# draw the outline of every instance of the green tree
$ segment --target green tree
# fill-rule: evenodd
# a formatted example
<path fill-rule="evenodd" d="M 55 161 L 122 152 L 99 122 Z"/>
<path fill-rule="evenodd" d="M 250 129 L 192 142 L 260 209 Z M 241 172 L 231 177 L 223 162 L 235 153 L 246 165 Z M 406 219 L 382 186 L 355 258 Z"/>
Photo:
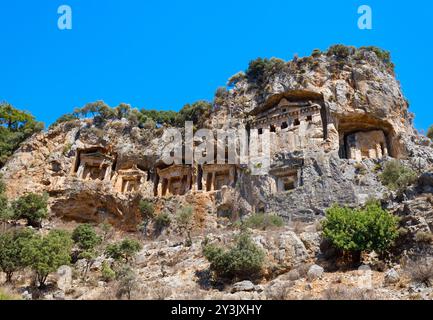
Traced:
<path fill-rule="evenodd" d="M 191 233 L 193 224 L 193 220 L 194 208 L 190 206 L 186 206 L 182 208 L 177 212 L 176 219 L 177 225 L 181 233 L 185 233 L 187 237 L 186 246 L 191 246 L 192 244 L 192 240 Z"/>
<path fill-rule="evenodd" d="M 7 197 L 5 193 L 5 185 L 0 176 L 0 223 L 2 226 L 3 233 L 5 231 L 8 220 L 12 219 L 13 217 L 13 213 L 9 205 Z"/>
<path fill-rule="evenodd" d="M 102 237 L 98 236 L 95 230 L 91 225 L 87 224 L 82 224 L 73 231 L 72 236 L 73 241 L 77 244 L 80 250 L 78 258 L 86 260 L 86 265 L 83 274 L 84 278 L 94 263 L 98 255 L 96 248 L 102 241 Z"/>
<path fill-rule="evenodd" d="M 141 250 L 142 246 L 138 241 L 131 239 L 126 239 L 120 242 L 108 245 L 105 251 L 106 255 L 111 258 L 117 261 L 124 261 L 128 262 Z"/>
<path fill-rule="evenodd" d="M 24 262 L 31 267 L 35 273 L 37 282 L 41 288 L 45 286 L 47 278 L 50 273 L 54 272 L 61 266 L 70 264 L 71 258 L 71 253 L 73 242 L 69 233 L 59 230 L 51 230 L 46 236 L 38 235 L 33 236 L 31 240 L 27 242 L 23 249 Z"/>
<path fill-rule="evenodd" d="M 196 126 L 200 126 L 203 122 L 204 119 L 208 118 L 210 114 L 212 109 L 212 105 L 206 101 L 201 100 L 191 104 L 187 104 L 180 110 L 176 121 L 178 126 L 184 126 L 186 121 L 192 121 Z"/>
<path fill-rule="evenodd" d="M 427 133 L 427 137 L 431 139 L 432 141 L 433 139 L 433 126 L 432 126 L 428 129 Z"/>
<path fill-rule="evenodd" d="M 243 229 L 237 238 L 235 246 L 227 250 L 215 245 L 205 243 L 203 249 L 203 253 L 205 257 L 210 263 L 210 269 L 219 277 L 232 279 L 235 278 L 240 280 L 251 279 L 259 275 L 262 271 L 265 260 L 265 252 L 255 244 L 251 237 L 250 233 Z"/>
<path fill-rule="evenodd" d="M 345 255 L 351 256 L 355 263 L 359 262 L 361 252 L 365 251 L 367 252 L 374 251 L 381 253 L 385 251 L 391 247 L 398 235 L 398 218 L 394 216 L 382 208 L 378 202 L 371 202 L 361 209 L 353 209 L 336 205 L 327 210 L 326 217 L 322 223 L 323 231 L 323 236 L 330 241 L 337 248 L 343 251 Z"/>
<path fill-rule="evenodd" d="M 91 225 L 87 224 L 82 224 L 75 228 L 75 229 L 72 234 L 72 238 L 74 242 L 78 245 L 80 249 L 84 251 L 88 250 L 92 250 L 102 242 L 102 240 L 100 236 L 98 236 L 95 230 Z"/>
<path fill-rule="evenodd" d="M 117 272 L 118 288 L 117 292 L 117 296 L 120 300 L 125 294 L 127 296 L 128 300 L 131 300 L 132 293 L 137 287 L 137 276 L 133 269 L 129 266 L 125 265 Z"/>
<path fill-rule="evenodd" d="M 40 227 L 43 219 L 47 217 L 48 213 L 47 203 L 48 199 L 48 194 L 39 195 L 34 193 L 29 193 L 12 202 L 12 206 L 16 219 L 27 219 L 29 225 L 36 227 Z"/>
<path fill-rule="evenodd" d="M 142 223 L 141 227 L 143 234 L 146 238 L 147 235 L 147 231 L 150 221 L 154 218 L 155 212 L 154 204 L 147 200 L 142 199 L 139 204 L 139 208 L 142 219 Z"/>
<path fill-rule="evenodd" d="M 24 269 L 27 265 L 25 258 L 24 260 L 23 250 L 26 246 L 33 236 L 33 232 L 28 229 L 21 229 L 23 230 L 18 230 L 6 232 L 0 235 L 0 270 L 6 274 L 6 281 L 11 282 L 13 274 L 18 271 Z"/>
<path fill-rule="evenodd" d="M 35 133 L 42 131 L 45 126 L 41 123 L 36 121 L 34 117 L 28 113 L 14 108 L 13 106 L 6 102 L 0 102 L 0 168 L 4 165 L 9 157 L 16 151 L 21 143 Z"/>
<path fill-rule="evenodd" d="M 245 73 L 249 82 L 253 82 L 259 86 L 263 85 L 269 77 L 278 72 L 279 72 L 285 68 L 286 64 L 283 60 L 275 58 L 268 59 L 258 58 L 250 62 L 247 70 Z"/>

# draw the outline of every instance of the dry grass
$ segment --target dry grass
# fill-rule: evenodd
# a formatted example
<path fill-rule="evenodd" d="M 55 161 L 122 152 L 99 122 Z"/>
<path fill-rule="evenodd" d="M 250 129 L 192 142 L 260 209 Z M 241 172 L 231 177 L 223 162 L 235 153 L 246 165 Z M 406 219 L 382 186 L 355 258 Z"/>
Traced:
<path fill-rule="evenodd" d="M 169 298 L 172 294 L 172 290 L 165 285 L 167 284 L 161 283 L 154 283 L 156 284 L 152 284 L 152 287 L 149 293 L 151 301 L 152 300 L 165 300 Z"/>
<path fill-rule="evenodd" d="M 12 289 L 11 289 L 7 287 L 0 287 L 0 301 L 20 300 L 21 300 L 21 297 L 13 292 Z"/>
<path fill-rule="evenodd" d="M 324 300 L 378 300 L 374 293 L 373 290 L 353 288 L 349 288 L 345 286 L 339 285 L 341 286 L 330 287 L 324 291 L 322 296 Z"/>
<path fill-rule="evenodd" d="M 415 237 L 415 241 L 419 243 L 426 243 L 428 244 L 433 242 L 433 234 L 430 232 L 426 232 L 420 231 L 416 233 Z"/>
<path fill-rule="evenodd" d="M 267 300 L 276 300 L 278 301 L 287 300 L 289 296 L 291 289 L 293 286 L 293 282 L 289 281 L 291 282 L 287 282 L 279 284 L 269 287 L 265 290 L 265 295 Z"/>
<path fill-rule="evenodd" d="M 432 260 L 425 259 L 421 259 L 417 261 L 412 261 L 407 264 L 406 270 L 412 282 L 417 283 L 424 284 L 429 287 L 433 285 L 433 264 Z"/>
<path fill-rule="evenodd" d="M 299 235 L 300 234 L 304 232 L 306 227 L 306 223 L 299 221 L 293 221 L 292 223 L 291 221 L 290 227 L 292 231 Z"/>

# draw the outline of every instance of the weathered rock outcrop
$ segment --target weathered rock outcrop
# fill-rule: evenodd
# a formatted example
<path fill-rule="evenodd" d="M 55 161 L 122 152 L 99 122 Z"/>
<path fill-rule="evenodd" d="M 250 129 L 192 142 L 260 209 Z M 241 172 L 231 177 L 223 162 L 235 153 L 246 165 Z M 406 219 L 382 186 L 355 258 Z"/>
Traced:
<path fill-rule="evenodd" d="M 294 60 L 287 63 L 279 61 L 260 81 L 250 76 L 238 75 L 232 88 L 216 98 L 214 109 L 208 118 L 202 121 L 209 129 L 246 128 L 250 133 L 269 131 L 271 140 L 271 157 L 270 170 L 262 175 L 251 175 L 251 168 L 260 164 L 251 160 L 250 166 L 237 164 L 232 167 L 206 167 L 195 164 L 168 169 L 162 160 L 163 150 L 171 142 L 162 135 L 164 128 L 146 129 L 129 122 L 125 119 L 105 122 L 86 120 L 71 121 L 34 136 L 25 142 L 1 171 L 7 183 L 9 197 L 14 198 L 26 192 L 49 192 L 51 212 L 56 215 L 81 221 L 107 221 L 127 229 L 133 229 L 140 219 L 138 204 L 141 198 L 157 200 L 163 197 L 180 196 L 180 202 L 193 195 L 205 195 L 201 207 L 213 206 L 216 210 L 200 210 L 224 216 L 231 213 L 273 212 L 290 219 L 312 220 L 335 202 L 355 206 L 372 197 L 380 198 L 386 191 L 377 178 L 374 167 L 379 163 L 391 158 L 401 159 L 419 171 L 426 171 L 433 163 L 433 151 L 430 141 L 417 134 L 412 125 L 412 114 L 389 65 L 371 49 L 350 49 L 346 57 L 330 53 Z M 425 190 L 429 193 L 429 175 L 422 178 Z"/>

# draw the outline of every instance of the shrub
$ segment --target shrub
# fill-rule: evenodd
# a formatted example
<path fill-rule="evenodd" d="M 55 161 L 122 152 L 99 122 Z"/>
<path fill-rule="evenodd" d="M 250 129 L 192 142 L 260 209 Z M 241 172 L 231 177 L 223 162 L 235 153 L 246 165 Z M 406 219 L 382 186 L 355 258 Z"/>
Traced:
<path fill-rule="evenodd" d="M 176 124 L 179 126 L 184 126 L 186 121 L 192 121 L 196 126 L 200 126 L 205 118 L 209 116 L 212 110 L 212 104 L 204 100 L 200 100 L 191 104 L 187 104 L 181 109 L 176 117 Z"/>
<path fill-rule="evenodd" d="M 315 57 L 319 57 L 322 53 L 320 49 L 314 49 L 312 53 L 312 56 Z"/>
<path fill-rule="evenodd" d="M 5 194 L 4 193 L 4 185 L 2 181 L 0 179 L 0 222 L 3 226 L 3 231 L 5 231 L 7 222 L 14 217 L 14 216 L 13 212 L 9 206 L 8 200 Z"/>
<path fill-rule="evenodd" d="M 250 62 L 247 70 L 245 73 L 247 77 L 249 82 L 253 82 L 260 86 L 270 77 L 274 74 L 282 70 L 286 65 L 284 61 L 280 59 L 274 58 L 268 59 L 258 58 Z"/>
<path fill-rule="evenodd" d="M 129 301 L 131 298 L 132 292 L 136 289 L 138 284 L 137 281 L 137 276 L 133 269 L 132 268 L 126 265 L 122 267 L 117 276 L 118 282 L 117 296 L 119 299 L 126 295 Z"/>
<path fill-rule="evenodd" d="M 40 195 L 33 193 L 29 193 L 19 198 L 12 205 L 14 213 L 16 219 L 27 219 L 29 225 L 36 227 L 40 227 L 42 220 L 47 217 L 48 211 L 47 207 L 48 195 L 46 194 Z"/>
<path fill-rule="evenodd" d="M 373 46 L 369 46 L 367 47 L 363 47 L 359 48 L 361 49 L 374 52 L 379 60 L 383 62 L 388 69 L 392 71 L 394 69 L 394 65 L 392 62 L 391 57 L 391 53 L 380 48 Z"/>
<path fill-rule="evenodd" d="M 433 139 L 433 126 L 432 126 L 428 129 L 427 133 L 427 137 L 431 139 L 432 141 Z"/>
<path fill-rule="evenodd" d="M 191 246 L 192 244 L 191 231 L 193 223 L 193 218 L 194 208 L 190 206 L 186 206 L 179 210 L 176 216 L 176 221 L 181 233 L 186 233 L 187 237 L 187 241 L 186 245 Z"/>
<path fill-rule="evenodd" d="M 91 225 L 87 224 L 81 224 L 73 231 L 72 236 L 73 241 L 76 243 L 81 250 L 91 250 L 93 249 L 102 242 L 102 240 L 100 236 L 98 236 L 95 230 Z"/>
<path fill-rule="evenodd" d="M 105 241 L 110 238 L 113 234 L 113 229 L 112 225 L 107 222 L 104 222 L 99 225 L 99 228 L 102 232 L 102 240 Z"/>
<path fill-rule="evenodd" d="M 259 213 L 258 214 L 254 214 L 247 219 L 245 223 L 246 226 L 250 228 L 256 229 L 260 229 L 265 230 L 274 227 L 279 227 L 277 228 L 284 226 L 284 220 L 280 217 L 276 215 L 272 215 Z"/>
<path fill-rule="evenodd" d="M 23 248 L 27 245 L 26 243 L 32 238 L 33 232 L 29 230 L 25 229 L 24 230 L 12 231 L 4 233 L 0 235 L 0 270 L 6 274 L 6 281 L 9 282 L 12 280 L 13 273 L 25 268 L 27 264 L 24 258 L 23 252 Z"/>
<path fill-rule="evenodd" d="M 102 279 L 103 281 L 108 282 L 112 281 L 116 278 L 116 274 L 115 272 L 106 261 L 104 261 L 101 268 Z"/>
<path fill-rule="evenodd" d="M 417 178 L 417 174 L 411 169 L 405 166 L 404 164 L 397 160 L 393 160 L 386 163 L 383 172 L 380 176 L 380 181 L 381 179 L 382 184 L 393 190 L 401 191 L 403 190 L 415 182 Z"/>
<path fill-rule="evenodd" d="M 32 268 L 36 275 L 36 279 L 40 287 L 44 287 L 49 274 L 57 270 L 61 265 L 69 265 L 71 258 L 71 251 L 73 242 L 69 233 L 59 230 L 52 230 L 46 236 L 36 235 L 32 237 L 30 241 L 27 241 L 23 249 L 24 262 Z"/>
<path fill-rule="evenodd" d="M 250 279 L 260 274 L 264 265 L 265 253 L 253 241 L 249 233 L 243 230 L 237 238 L 235 246 L 227 250 L 211 244 L 204 244 L 203 251 L 204 256 L 210 263 L 210 268 L 218 277 L 229 278 Z"/>
<path fill-rule="evenodd" d="M 386 211 L 382 209 L 378 203 L 370 202 L 364 209 L 352 209 L 335 205 L 326 211 L 326 218 L 322 221 L 323 229 L 323 234 L 326 239 L 330 240 L 333 245 L 347 253 L 353 254 L 353 259 L 358 259 L 361 251 L 370 251 L 383 252 L 391 246 L 398 235 L 398 219 Z"/>
<path fill-rule="evenodd" d="M 121 261 L 123 260 L 127 262 L 131 260 L 137 252 L 138 253 L 141 249 L 141 245 L 138 241 L 131 239 L 126 239 L 120 242 L 108 245 L 106 249 L 106 254 L 110 257 L 117 261 Z"/>
<path fill-rule="evenodd" d="M 67 155 L 70 151 L 72 147 L 72 144 L 71 143 L 67 143 L 64 145 L 63 152 L 61 152 L 65 155 Z"/>
<path fill-rule="evenodd" d="M 155 221 L 155 225 L 156 229 L 161 230 L 167 227 L 171 224 L 171 219 L 168 213 L 166 212 L 164 212 L 156 216 Z"/>
<path fill-rule="evenodd" d="M 153 203 L 149 201 L 145 200 L 141 200 L 139 204 L 139 208 L 140 212 L 143 222 L 141 226 L 143 234 L 146 236 L 147 234 L 147 229 L 148 225 L 153 217 L 154 217 L 155 211 Z"/>
<path fill-rule="evenodd" d="M 327 54 L 329 56 L 335 56 L 338 58 L 344 58 L 348 57 L 352 52 L 353 54 L 353 49 L 354 48 L 339 44 L 337 45 L 332 46 L 328 49 Z"/>
<path fill-rule="evenodd" d="M 236 74 L 229 79 L 227 85 L 229 87 L 233 87 L 239 82 L 245 79 L 246 78 L 246 74 L 244 72 L 240 72 Z"/>

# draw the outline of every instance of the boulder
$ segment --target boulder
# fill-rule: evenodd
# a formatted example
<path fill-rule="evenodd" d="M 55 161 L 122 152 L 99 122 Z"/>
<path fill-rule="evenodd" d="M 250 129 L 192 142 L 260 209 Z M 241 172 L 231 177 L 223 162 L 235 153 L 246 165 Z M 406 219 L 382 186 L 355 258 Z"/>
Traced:
<path fill-rule="evenodd" d="M 250 281 L 246 280 L 246 281 L 239 282 L 234 284 L 232 287 L 231 291 L 232 293 L 241 292 L 247 292 L 254 291 L 255 289 L 255 285 Z"/>
<path fill-rule="evenodd" d="M 400 281 L 400 276 L 398 272 L 394 269 L 389 269 L 385 274 L 385 285 L 389 285 L 397 283 Z"/>
<path fill-rule="evenodd" d="M 312 265 L 309 269 L 307 275 L 307 277 L 309 281 L 313 281 L 317 279 L 321 278 L 324 272 L 324 269 L 320 266 L 316 265 Z"/>

